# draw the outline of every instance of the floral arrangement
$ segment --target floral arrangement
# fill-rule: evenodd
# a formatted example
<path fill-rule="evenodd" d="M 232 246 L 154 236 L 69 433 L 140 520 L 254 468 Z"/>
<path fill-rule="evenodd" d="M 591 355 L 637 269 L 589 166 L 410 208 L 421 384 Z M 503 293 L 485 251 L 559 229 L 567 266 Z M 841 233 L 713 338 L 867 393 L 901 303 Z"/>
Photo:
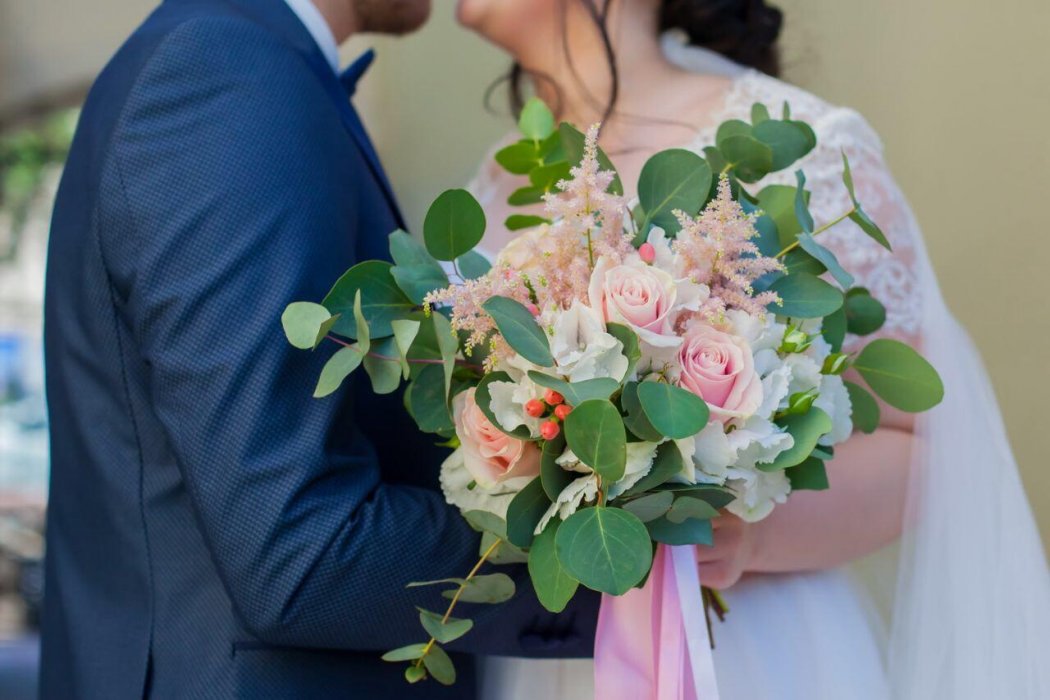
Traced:
<path fill-rule="evenodd" d="M 703 156 L 679 148 L 655 154 L 640 172 L 637 201 L 628 202 L 613 165 L 599 147 L 597 126 L 584 134 L 567 124 L 558 125 L 542 101 L 532 100 L 520 115 L 521 140 L 496 154 L 498 163 L 529 182 L 510 197 L 512 205 L 544 201 L 547 217 L 512 215 L 507 228 L 525 231 L 491 264 L 474 249 L 486 230 L 485 214 L 469 192 L 451 189 L 437 198 L 426 216 L 422 243 L 400 230 L 390 235 L 391 262 L 365 261 L 348 270 L 321 303 L 293 302 L 282 316 L 288 340 L 297 347 L 314 350 L 327 336 L 342 345 L 321 372 L 315 395 L 326 396 L 362 364 L 377 392 L 392 392 L 406 379 L 405 404 L 422 430 L 442 436 L 454 450 L 440 470 L 444 494 L 483 535 L 478 564 L 461 579 L 407 584 L 444 586 L 449 603 L 443 613 L 421 611 L 425 641 L 390 651 L 384 659 L 407 662 L 406 679 L 454 682 L 455 669 L 441 646 L 469 632 L 472 622 L 451 615 L 459 602 L 499 603 L 514 595 L 514 581 L 503 572 L 479 573 L 487 563 L 525 562 L 538 600 L 550 611 L 562 611 L 581 585 L 617 597 L 645 583 L 658 545 L 711 546 L 711 519 L 724 509 L 750 522 L 764 518 L 794 490 L 828 488 L 825 463 L 856 428 L 869 433 L 880 423 L 878 398 L 899 409 L 919 413 L 939 403 L 944 392 L 936 371 L 907 344 L 879 337 L 854 354 L 842 352 L 846 334 L 867 335 L 879 330 L 886 311 L 817 240 L 819 233 L 848 218 L 888 249 L 889 242 L 856 200 L 848 161 L 843 157 L 843 180 L 854 206 L 835 220 L 817 227 L 808 210 L 804 173 L 797 172 L 798 187 L 770 186 L 752 195 L 747 186 L 798 161 L 817 144 L 810 126 L 756 104 L 750 122 L 727 121 Z M 842 377 L 851 368 L 868 388 Z M 719 605 L 716 592 L 705 591 L 705 601 Z"/>

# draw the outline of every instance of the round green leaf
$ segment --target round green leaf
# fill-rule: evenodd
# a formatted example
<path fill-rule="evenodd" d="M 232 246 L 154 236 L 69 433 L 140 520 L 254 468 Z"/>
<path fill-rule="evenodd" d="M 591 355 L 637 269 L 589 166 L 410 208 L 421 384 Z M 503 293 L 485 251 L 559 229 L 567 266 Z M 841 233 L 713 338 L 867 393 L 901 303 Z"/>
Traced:
<path fill-rule="evenodd" d="M 555 613 L 561 612 L 572 598 L 578 587 L 578 581 L 567 572 L 558 559 L 555 542 L 557 533 L 561 523 L 555 517 L 533 541 L 528 558 L 528 569 L 537 597 L 542 605 L 548 610 Z"/>
<path fill-rule="evenodd" d="M 364 355 L 356 345 L 342 348 L 332 355 L 323 367 L 313 395 L 317 398 L 322 398 L 335 392 L 342 383 L 344 379 L 360 365 Z"/>
<path fill-rule="evenodd" d="M 851 292 L 845 298 L 845 310 L 848 331 L 857 335 L 868 335 L 876 332 L 884 325 L 886 318 L 886 310 L 882 303 L 865 291 L 856 294 Z"/>
<path fill-rule="evenodd" d="M 489 299 L 483 305 L 484 310 L 492 317 L 500 333 L 513 350 L 532 363 L 544 367 L 552 366 L 554 362 L 547 337 L 527 308 L 515 300 L 505 297 L 497 296 Z"/>
<path fill-rule="evenodd" d="M 876 394 L 890 405 L 905 412 L 922 412 L 939 404 L 943 398 L 944 388 L 940 377 L 935 369 L 917 352 L 902 342 L 890 339 L 878 339 L 868 344 L 854 361 L 853 366 Z"/>
<path fill-rule="evenodd" d="M 456 267 L 461 275 L 467 279 L 475 279 L 481 277 L 490 271 L 492 266 L 490 261 L 483 255 L 476 251 L 472 250 L 459 257 L 455 262 Z"/>
<path fill-rule="evenodd" d="M 555 540 L 557 556 L 568 574 L 589 588 L 612 595 L 622 595 L 641 581 L 647 574 L 652 564 L 652 549 L 648 532 L 644 524 L 634 515 L 620 508 L 592 507 L 575 512 L 559 527 Z"/>
<path fill-rule="evenodd" d="M 484 575 L 475 576 L 467 581 L 459 600 L 464 602 L 494 604 L 502 603 L 512 598 L 515 592 L 515 586 L 513 580 L 507 575 L 503 573 L 495 573 Z M 442 596 L 450 599 L 455 596 L 456 589 L 442 591 Z"/>
<path fill-rule="evenodd" d="M 444 621 L 442 615 L 420 608 L 420 621 L 426 632 L 430 634 L 438 643 L 447 644 L 461 637 L 472 629 L 474 621 L 467 619 L 450 618 Z"/>
<path fill-rule="evenodd" d="M 817 458 L 811 456 L 798 465 L 788 468 L 785 472 L 790 482 L 792 491 L 807 490 L 826 490 L 830 486 L 824 462 Z"/>
<path fill-rule="evenodd" d="M 768 309 L 775 314 L 798 319 L 819 318 L 830 315 L 843 306 L 843 294 L 833 286 L 819 278 L 807 273 L 796 273 L 781 277 L 770 286 L 770 290 L 777 293 L 782 302 L 781 306 L 775 303 L 769 305 Z"/>
<path fill-rule="evenodd" d="M 669 491 L 658 491 L 624 503 L 623 508 L 637 516 L 642 522 L 647 522 L 663 516 L 668 512 L 674 502 L 674 494 Z"/>
<path fill-rule="evenodd" d="M 295 302 L 288 305 L 281 317 L 282 325 L 289 343 L 293 346 L 300 349 L 315 349 L 328 332 L 338 320 L 322 305 L 309 302 Z"/>
<path fill-rule="evenodd" d="M 510 231 L 516 231 L 531 228 L 545 224 L 549 224 L 550 221 L 544 217 L 535 215 L 527 215 L 515 214 L 507 217 L 503 225 Z"/>
<path fill-rule="evenodd" d="M 777 171 L 785 169 L 808 153 L 810 149 L 808 134 L 794 122 L 775 120 L 767 120 L 755 125 L 752 131 L 752 136 L 772 149 L 772 170 Z"/>
<path fill-rule="evenodd" d="M 452 189 L 444 192 L 435 200 L 428 211 L 424 221 L 424 240 L 428 251 L 438 260 L 451 261 L 473 249 L 482 239 L 486 225 L 486 221 L 483 209 L 473 196 L 465 189 Z"/>
<path fill-rule="evenodd" d="M 563 454 L 565 447 L 564 435 L 560 435 L 553 440 L 544 441 L 541 456 L 541 481 L 545 492 L 551 501 L 555 501 L 561 493 L 577 475 L 564 469 L 556 462 L 557 458 Z"/>
<path fill-rule="evenodd" d="M 814 450 L 820 437 L 831 431 L 833 427 L 832 418 L 821 409 L 813 407 L 807 413 L 787 415 L 777 421 L 793 437 L 794 443 L 792 447 L 782 452 L 770 463 L 760 463 L 756 465 L 761 471 L 775 471 L 785 469 L 802 463 Z"/>
<path fill-rule="evenodd" d="M 419 643 L 405 646 L 389 651 L 382 655 L 382 660 L 389 662 L 396 662 L 419 659 L 423 654 L 427 644 Z"/>
<path fill-rule="evenodd" d="M 645 523 L 647 529 L 652 540 L 659 543 L 675 546 L 686 545 L 705 545 L 710 546 L 713 542 L 713 531 L 710 520 L 702 520 L 689 518 L 680 523 L 672 523 L 665 516 Z"/>
<path fill-rule="evenodd" d="M 519 118 L 519 128 L 524 137 L 533 141 L 542 141 L 551 135 L 555 129 L 555 120 L 551 111 L 539 97 L 532 97 L 524 105 Z"/>
<path fill-rule="evenodd" d="M 435 433 L 452 429 L 453 425 L 444 390 L 444 373 L 441 365 L 426 365 L 415 380 L 411 382 L 406 394 L 407 407 L 421 431 L 429 433 Z"/>
<path fill-rule="evenodd" d="M 571 407 L 592 399 L 608 399 L 619 387 L 619 382 L 613 378 L 602 377 L 576 382 L 569 382 L 535 371 L 531 371 L 527 374 L 531 380 L 539 385 L 553 390 L 561 394 Z"/>
<path fill-rule="evenodd" d="M 435 680 L 444 685 L 449 686 L 455 684 L 456 674 L 453 663 L 447 653 L 439 646 L 435 644 L 430 649 L 427 654 L 423 657 L 423 663 L 429 673 Z"/>
<path fill-rule="evenodd" d="M 626 434 L 621 416 L 614 406 L 608 400 L 590 400 L 577 405 L 565 420 L 565 434 L 568 445 L 579 460 L 599 474 L 606 483 L 612 483 L 623 477 L 626 465 Z"/>
<path fill-rule="evenodd" d="M 881 418 L 881 410 L 875 398 L 865 389 L 859 385 L 849 381 L 843 381 L 848 392 L 852 408 L 852 421 L 855 427 L 867 434 L 873 433 L 878 428 Z"/>
<path fill-rule="evenodd" d="M 498 151 L 494 156 L 496 161 L 507 171 L 516 175 L 526 175 L 536 166 L 542 164 L 542 158 L 536 144 L 532 141 L 524 140 L 508 146 Z"/>
<path fill-rule="evenodd" d="M 709 409 L 703 400 L 685 389 L 661 382 L 643 382 L 638 385 L 637 392 L 640 405 L 651 425 L 664 436 L 673 440 L 686 438 L 698 434 L 706 425 L 709 418 Z"/>
<path fill-rule="evenodd" d="M 531 545 L 536 527 L 551 504 L 551 500 L 544 491 L 541 478 L 537 476 L 518 492 L 511 501 L 508 507 L 506 519 L 507 525 L 507 538 L 510 543 L 519 547 L 526 548 Z"/>
<path fill-rule="evenodd" d="M 725 139 L 718 147 L 725 158 L 732 166 L 732 170 L 742 182 L 751 183 L 756 182 L 764 177 L 772 170 L 773 162 L 773 153 L 771 148 L 751 136 L 743 135 L 734 135 Z"/>
<path fill-rule="evenodd" d="M 646 215 L 645 221 L 652 223 L 673 234 L 680 228 L 673 211 L 680 210 L 694 216 L 703 205 L 711 186 L 713 176 L 710 166 L 694 152 L 683 149 L 670 149 L 654 154 L 643 166 L 638 183 L 638 194 L 640 203 Z M 643 224 L 642 229 L 649 228 Z"/>
<path fill-rule="evenodd" d="M 335 284 L 322 302 L 330 313 L 341 316 L 332 328 L 333 332 L 349 338 L 357 338 L 358 334 L 354 311 L 355 296 L 360 292 L 362 317 L 368 322 L 371 338 L 383 338 L 392 335 L 391 321 L 408 317 L 416 306 L 397 285 L 391 273 L 392 265 L 385 261 L 371 260 L 357 264 L 345 273 Z"/>
<path fill-rule="evenodd" d="M 703 500 L 686 496 L 679 496 L 674 502 L 666 516 L 671 523 L 679 524 L 688 519 L 709 520 L 717 516 L 719 511 Z"/>

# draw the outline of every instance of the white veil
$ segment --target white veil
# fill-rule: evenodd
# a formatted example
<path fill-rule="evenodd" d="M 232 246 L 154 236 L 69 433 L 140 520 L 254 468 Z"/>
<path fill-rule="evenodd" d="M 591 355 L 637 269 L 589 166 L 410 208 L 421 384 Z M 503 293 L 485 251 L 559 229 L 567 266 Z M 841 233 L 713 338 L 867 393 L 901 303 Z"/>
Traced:
<path fill-rule="evenodd" d="M 886 172 L 880 186 L 884 206 L 888 199 L 900 227 L 909 229 L 908 265 L 916 282 L 911 297 L 923 300 L 916 316 L 923 353 L 940 373 L 946 387 L 944 403 L 917 419 L 915 448 L 901 544 L 874 557 L 875 575 L 863 574 L 867 584 L 895 581 L 886 654 L 893 697 L 907 700 L 1008 698 L 1012 700 L 1050 699 L 1050 575 L 1040 537 L 1027 502 L 992 388 L 977 350 L 945 305 L 917 225 L 907 203 Z M 689 70 L 739 78 L 750 72 L 712 52 L 687 46 L 673 31 L 663 39 L 668 59 Z M 844 116 L 828 128 L 832 135 L 851 129 L 877 143 L 877 138 L 852 110 L 839 110 Z M 764 77 L 769 104 L 804 98 L 801 91 Z"/>

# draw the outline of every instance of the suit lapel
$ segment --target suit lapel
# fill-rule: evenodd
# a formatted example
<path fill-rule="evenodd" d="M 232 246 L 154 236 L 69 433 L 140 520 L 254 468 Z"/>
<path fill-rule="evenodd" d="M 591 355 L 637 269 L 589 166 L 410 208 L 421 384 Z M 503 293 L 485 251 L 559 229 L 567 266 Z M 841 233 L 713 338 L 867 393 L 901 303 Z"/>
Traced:
<path fill-rule="evenodd" d="M 360 118 L 350 102 L 356 83 L 375 57 L 371 49 L 351 65 L 344 75 L 343 82 L 337 77 L 309 32 L 283 0 L 228 0 L 231 4 L 279 36 L 303 57 L 320 80 L 339 111 L 343 124 L 357 145 L 395 218 L 398 226 L 406 228 L 394 193 L 375 150 Z"/>

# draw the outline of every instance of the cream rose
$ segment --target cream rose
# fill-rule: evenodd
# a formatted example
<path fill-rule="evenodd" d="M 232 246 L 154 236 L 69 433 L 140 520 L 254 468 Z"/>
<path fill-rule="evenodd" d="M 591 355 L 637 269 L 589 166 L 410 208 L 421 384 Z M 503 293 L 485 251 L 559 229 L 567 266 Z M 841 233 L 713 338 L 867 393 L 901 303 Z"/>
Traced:
<path fill-rule="evenodd" d="M 677 347 L 682 340 L 674 334 L 673 327 L 676 314 L 677 284 L 670 274 L 658 268 L 646 264 L 639 259 L 617 264 L 604 256 L 595 265 L 589 285 L 589 298 L 591 307 L 600 310 L 605 321 L 624 324 L 633 330 L 642 341 L 654 347 Z"/>
<path fill-rule="evenodd" d="M 678 361 L 680 368 L 679 384 L 703 399 L 708 404 L 713 419 L 724 423 L 735 418 L 746 418 L 754 414 L 762 403 L 763 393 L 761 378 L 755 370 L 754 361 L 750 347 L 744 339 L 702 324 L 696 324 L 684 335 L 684 341 L 678 352 Z"/>
<path fill-rule="evenodd" d="M 464 465 L 480 487 L 491 488 L 514 478 L 535 476 L 539 473 L 540 452 L 534 443 L 513 438 L 505 434 L 491 423 L 475 402 L 475 389 L 472 388 L 457 395 L 453 400 L 453 414 L 457 435 L 461 443 Z"/>

